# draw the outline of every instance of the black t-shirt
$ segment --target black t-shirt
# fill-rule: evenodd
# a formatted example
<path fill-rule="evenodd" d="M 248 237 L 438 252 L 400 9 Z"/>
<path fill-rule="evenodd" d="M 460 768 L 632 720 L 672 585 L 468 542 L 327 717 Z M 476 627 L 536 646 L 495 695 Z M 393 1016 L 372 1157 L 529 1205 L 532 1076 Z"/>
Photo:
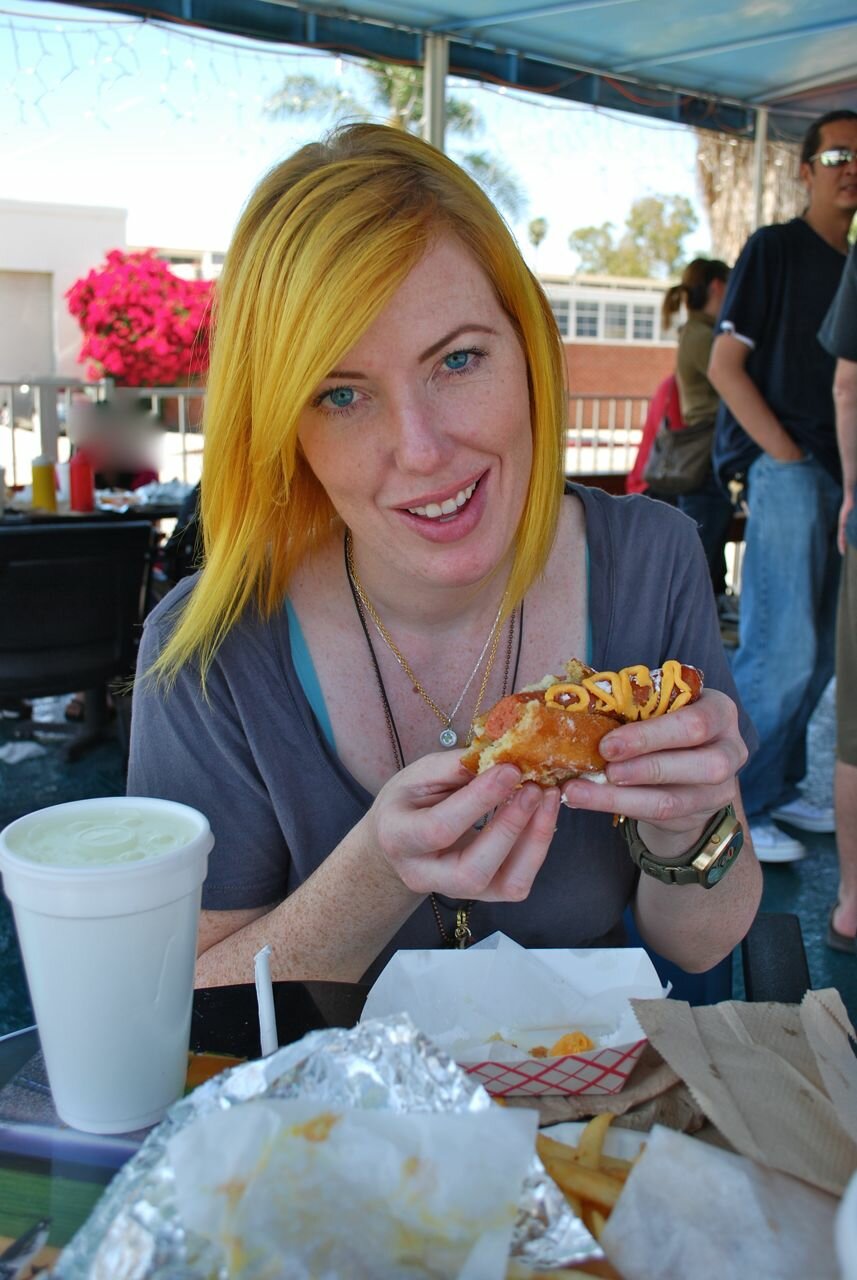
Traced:
<path fill-rule="evenodd" d="M 753 344 L 745 368 L 760 392 L 789 434 L 840 482 L 841 472 L 835 432 L 832 390 L 835 362 L 818 341 L 817 333 L 837 290 L 846 258 L 815 233 L 802 218 L 783 224 L 767 226 L 756 231 L 747 242 L 731 274 L 718 323 L 718 331 L 729 331 Z M 745 472 L 761 451 L 722 402 L 718 411 L 714 451 L 714 467 L 723 481 Z"/>

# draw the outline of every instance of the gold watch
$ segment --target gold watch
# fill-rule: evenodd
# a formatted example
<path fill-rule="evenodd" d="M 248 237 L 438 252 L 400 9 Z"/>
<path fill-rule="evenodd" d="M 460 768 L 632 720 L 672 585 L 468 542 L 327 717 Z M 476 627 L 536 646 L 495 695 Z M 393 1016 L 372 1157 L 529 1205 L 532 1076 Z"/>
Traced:
<path fill-rule="evenodd" d="M 637 820 L 625 819 L 622 826 L 632 860 L 645 873 L 668 885 L 681 885 L 696 884 L 709 889 L 720 881 L 735 861 L 744 844 L 744 832 L 733 805 L 729 804 L 713 816 L 700 837 L 690 849 L 679 858 L 668 861 L 658 859 L 651 853 L 638 833 Z"/>

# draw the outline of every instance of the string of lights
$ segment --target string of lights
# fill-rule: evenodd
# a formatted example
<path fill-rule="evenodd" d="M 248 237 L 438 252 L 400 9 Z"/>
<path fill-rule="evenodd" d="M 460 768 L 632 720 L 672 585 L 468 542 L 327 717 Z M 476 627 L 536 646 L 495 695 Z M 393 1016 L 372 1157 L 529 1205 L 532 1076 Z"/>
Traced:
<path fill-rule="evenodd" d="M 159 32 L 161 67 L 157 105 L 171 113 L 174 119 L 195 118 L 187 100 L 199 102 L 204 79 L 234 103 L 249 95 L 235 88 L 236 83 L 256 86 L 249 97 L 256 106 L 264 103 L 268 81 L 273 93 L 282 77 L 283 59 L 329 63 L 333 55 L 320 50 L 278 46 L 197 28 L 189 29 L 166 23 L 121 15 L 42 17 L 6 7 L 0 9 L 0 44 L 10 47 L 16 73 L 5 89 L 21 123 L 30 123 L 35 115 L 46 125 L 51 124 L 47 110 L 52 96 L 74 75 L 86 73 L 95 78 L 95 93 L 104 127 L 109 127 L 109 92 L 142 72 L 138 49 L 142 35 Z M 620 124 L 661 131 L 684 132 L 686 126 L 668 121 L 651 122 L 640 116 L 630 117 L 617 109 L 595 106 L 494 84 L 450 76 L 450 91 L 476 98 L 480 94 L 496 95 L 541 111 L 581 114 L 594 113 Z M 347 64 L 359 69 L 365 64 L 355 56 L 341 55 L 334 58 L 340 71 Z M 234 75 L 224 77 L 222 54 L 232 54 Z"/>
<path fill-rule="evenodd" d="M 140 55 L 141 42 L 158 43 L 159 70 L 156 104 L 177 120 L 195 118 L 207 97 L 251 104 L 258 110 L 283 79 L 284 49 L 280 47 L 133 18 L 42 18 L 5 8 L 0 10 L 0 59 L 8 63 L 11 74 L 5 77 L 2 116 L 14 115 L 20 125 L 39 123 L 47 127 L 57 123 L 50 110 L 69 81 L 85 77 L 91 104 L 84 114 L 109 129 L 117 106 L 111 96 L 116 90 L 149 89 Z M 329 61 L 329 54 L 289 47 L 287 57 L 307 63 Z"/>

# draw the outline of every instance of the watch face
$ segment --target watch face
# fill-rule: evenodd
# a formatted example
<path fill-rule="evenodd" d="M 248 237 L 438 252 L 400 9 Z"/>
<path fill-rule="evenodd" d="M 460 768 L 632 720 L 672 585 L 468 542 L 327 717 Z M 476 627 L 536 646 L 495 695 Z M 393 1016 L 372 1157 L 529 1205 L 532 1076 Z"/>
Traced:
<path fill-rule="evenodd" d="M 742 849 L 744 841 L 743 831 L 739 829 L 735 832 L 726 848 L 720 853 L 713 865 L 706 871 L 706 880 L 709 885 L 716 884 L 726 873 Z"/>

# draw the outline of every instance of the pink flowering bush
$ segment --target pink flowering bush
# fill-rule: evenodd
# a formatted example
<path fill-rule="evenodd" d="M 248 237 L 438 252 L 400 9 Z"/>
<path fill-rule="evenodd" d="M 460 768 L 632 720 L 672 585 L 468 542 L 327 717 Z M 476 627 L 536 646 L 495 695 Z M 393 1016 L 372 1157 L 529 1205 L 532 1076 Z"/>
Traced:
<path fill-rule="evenodd" d="M 70 312 L 77 318 L 85 337 L 78 358 L 87 365 L 86 374 L 93 381 L 106 375 L 127 386 L 177 385 L 204 374 L 207 368 L 212 284 L 206 281 L 187 281 L 179 277 L 151 250 L 133 253 L 114 250 L 107 254 L 106 262 L 77 281 L 66 293 Z"/>

